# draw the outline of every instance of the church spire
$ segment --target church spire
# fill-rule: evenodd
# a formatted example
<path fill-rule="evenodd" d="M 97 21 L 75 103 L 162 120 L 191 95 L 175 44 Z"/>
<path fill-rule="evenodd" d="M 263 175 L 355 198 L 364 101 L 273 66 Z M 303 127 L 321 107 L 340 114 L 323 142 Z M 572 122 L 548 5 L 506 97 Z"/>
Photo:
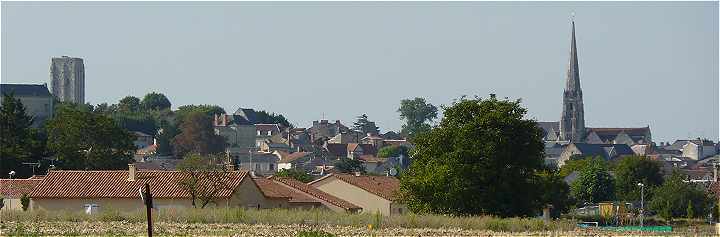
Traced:
<path fill-rule="evenodd" d="M 574 142 L 580 142 L 584 141 L 585 137 L 584 108 L 583 104 L 582 91 L 580 85 L 579 68 L 575 32 L 575 24 L 573 18 L 572 26 L 570 56 L 566 76 L 566 85 L 563 98 L 563 112 L 560 123 L 560 139 L 562 140 Z"/>

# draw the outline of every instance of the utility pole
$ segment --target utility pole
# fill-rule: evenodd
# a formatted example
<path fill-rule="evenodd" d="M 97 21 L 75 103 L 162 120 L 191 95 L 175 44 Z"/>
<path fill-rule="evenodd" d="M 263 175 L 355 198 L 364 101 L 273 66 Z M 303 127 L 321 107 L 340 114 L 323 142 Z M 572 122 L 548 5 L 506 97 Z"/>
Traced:
<path fill-rule="evenodd" d="M 152 199 L 152 195 L 150 191 L 150 187 L 148 183 L 145 183 L 144 189 L 145 190 L 140 192 L 142 200 L 146 206 L 147 225 L 148 237 L 152 237 L 152 210 L 153 204 Z"/>

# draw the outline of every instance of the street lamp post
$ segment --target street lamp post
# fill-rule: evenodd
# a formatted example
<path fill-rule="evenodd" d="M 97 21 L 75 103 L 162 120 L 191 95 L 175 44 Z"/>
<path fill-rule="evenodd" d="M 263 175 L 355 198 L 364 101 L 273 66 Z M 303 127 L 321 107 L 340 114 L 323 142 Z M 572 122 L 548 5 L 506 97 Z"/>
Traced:
<path fill-rule="evenodd" d="M 641 183 L 636 184 L 641 187 L 641 200 L 640 217 L 640 227 L 643 227 L 644 223 L 643 224 L 644 214 L 644 185 L 645 184 Z"/>

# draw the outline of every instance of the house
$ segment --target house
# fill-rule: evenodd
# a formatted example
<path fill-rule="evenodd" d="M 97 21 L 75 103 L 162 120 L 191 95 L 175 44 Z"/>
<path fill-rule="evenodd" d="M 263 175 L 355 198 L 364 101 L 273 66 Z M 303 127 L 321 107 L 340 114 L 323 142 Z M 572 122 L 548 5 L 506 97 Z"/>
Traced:
<path fill-rule="evenodd" d="M 558 166 L 558 161 L 563 151 L 567 145 L 569 143 L 558 141 L 545 141 L 544 152 L 545 155 L 544 160 L 544 164 L 548 167 L 557 168 Z"/>
<path fill-rule="evenodd" d="M 306 184 L 294 179 L 285 177 L 272 177 L 271 180 L 277 184 L 295 192 L 303 194 L 313 199 L 318 202 L 324 207 L 331 210 L 338 212 L 356 213 L 360 212 L 362 208 L 356 205 L 322 191 L 310 185 Z"/>
<path fill-rule="evenodd" d="M 347 158 L 348 154 L 348 144 L 340 144 L 326 143 L 323 148 L 323 156 L 328 160 L 337 160 L 343 158 Z"/>
<path fill-rule="evenodd" d="M 303 170 L 309 170 L 317 165 L 312 163 L 314 156 L 312 152 L 298 152 L 290 153 L 278 151 L 273 152 L 279 159 L 277 166 L 278 171 L 285 169 L 291 169 L 295 168 Z"/>
<path fill-rule="evenodd" d="M 338 174 L 330 174 L 307 184 L 331 195 L 347 201 L 362 208 L 362 213 L 379 213 L 385 216 L 401 214 L 408 212 L 406 206 L 400 203 L 398 197 L 398 193 L 400 184 L 397 178 L 390 176 L 374 176 Z"/>
<path fill-rule="evenodd" d="M 368 133 L 367 136 L 363 137 L 360 142 L 364 144 L 369 144 L 373 145 L 376 149 L 378 149 L 384 146 L 384 141 L 385 139 L 376 134 Z"/>
<path fill-rule="evenodd" d="M 280 134 L 280 126 L 277 124 L 255 124 L 256 132 L 256 147 L 260 147 L 262 143 L 274 136 L 279 136 Z"/>
<path fill-rule="evenodd" d="M 410 148 L 414 147 L 413 146 L 411 143 L 404 139 L 386 139 L 384 140 L 383 141 L 383 146 L 404 146 Z"/>
<path fill-rule="evenodd" d="M 42 179 L 35 176 L 28 179 L 0 179 L 0 194 L 3 198 L 3 205 L 2 210 L 22 210 L 21 197 L 24 195 L 29 195 L 35 186 L 39 184 Z"/>
<path fill-rule="evenodd" d="M 285 143 L 281 141 L 275 141 L 275 140 L 271 138 L 269 139 L 265 139 L 263 142 L 259 143 L 259 151 L 267 153 L 272 153 L 276 151 L 288 152 L 290 151 L 290 147 Z"/>
<path fill-rule="evenodd" d="M 225 138 L 227 143 L 226 153 L 231 157 L 236 158 L 241 154 L 246 154 L 257 149 L 256 144 L 256 130 L 254 118 L 254 110 L 239 108 L 233 115 L 224 114 L 218 115 L 214 115 L 214 120 L 213 122 L 215 134 L 219 135 Z"/>
<path fill-rule="evenodd" d="M 559 122 L 537 122 L 537 126 L 542 129 L 543 133 L 543 141 L 556 141 L 560 140 L 560 133 Z"/>
<path fill-rule="evenodd" d="M 277 165 L 279 160 L 278 156 L 272 153 L 260 152 L 253 152 L 250 154 L 245 154 L 237 155 L 237 159 L 235 159 L 235 166 L 241 169 L 253 171 L 256 174 L 265 176 L 274 174 L 277 170 Z"/>
<path fill-rule="evenodd" d="M 596 156 L 601 157 L 607 161 L 611 161 L 617 158 L 627 156 L 636 155 L 633 151 L 628 145 L 624 144 L 599 144 L 577 143 L 571 143 L 564 149 L 558 160 L 558 168 L 562 167 L 571 157 L 575 155 L 586 156 Z"/>
<path fill-rule="evenodd" d="M 312 141 L 316 141 L 323 138 L 331 138 L 342 132 L 347 132 L 351 130 L 348 127 L 344 125 L 338 120 L 334 123 L 329 123 L 328 120 L 322 120 L 318 121 L 313 121 L 313 126 L 307 129 L 308 132 Z"/>
<path fill-rule="evenodd" d="M 349 143 L 346 148 L 347 152 L 347 156 L 345 157 L 352 159 L 356 159 L 362 156 L 367 155 L 373 155 L 371 156 L 377 155 L 377 149 L 371 144 L 370 144 Z"/>
<path fill-rule="evenodd" d="M 5 94 L 10 95 L 11 94 L 22 103 L 25 108 L 26 113 L 34 118 L 32 125 L 34 127 L 38 127 L 47 120 L 53 117 L 54 111 L 54 98 L 48 89 L 46 84 L 0 84 L 0 102 L 4 100 Z"/>
<path fill-rule="evenodd" d="M 694 160 L 701 160 L 713 156 L 717 154 L 717 150 L 715 148 L 715 144 L 711 141 L 703 139 L 697 139 L 695 140 L 689 140 L 683 145 L 681 150 L 683 157 L 687 157 Z"/>
<path fill-rule="evenodd" d="M 336 144 L 340 144 L 357 143 L 365 136 L 360 133 L 355 131 L 348 131 L 344 132 L 341 132 L 336 135 L 328 140 L 327 142 L 329 143 Z"/>
<path fill-rule="evenodd" d="M 285 185 L 268 178 L 258 177 L 253 179 L 264 196 L 273 200 L 274 208 L 284 208 L 307 209 L 317 208 L 322 207 L 322 203 L 314 198 L 314 197 L 287 187 Z"/>
<path fill-rule="evenodd" d="M 144 133 L 139 131 L 131 131 L 135 139 L 134 138 L 133 144 L 135 145 L 136 149 L 141 149 L 151 145 L 155 144 L 153 136 Z"/>
<path fill-rule="evenodd" d="M 146 182 L 150 185 L 154 206 L 160 210 L 170 208 L 190 208 L 192 201 L 191 194 L 180 186 L 179 182 L 190 175 L 186 173 L 177 171 L 140 171 L 135 168 L 134 164 L 130 164 L 128 171 L 63 171 L 50 170 L 47 175 L 30 193 L 32 201 L 31 208 L 35 210 L 56 211 L 62 210 L 73 211 L 83 211 L 90 214 L 96 213 L 104 209 L 111 209 L 126 212 L 131 212 L 145 209 L 139 195 L 139 190 Z M 225 187 L 218 192 L 217 198 L 210 206 L 225 207 L 272 208 L 276 206 L 272 199 L 265 196 L 245 171 L 224 172 Z M 209 185 L 202 182 L 200 185 Z"/>

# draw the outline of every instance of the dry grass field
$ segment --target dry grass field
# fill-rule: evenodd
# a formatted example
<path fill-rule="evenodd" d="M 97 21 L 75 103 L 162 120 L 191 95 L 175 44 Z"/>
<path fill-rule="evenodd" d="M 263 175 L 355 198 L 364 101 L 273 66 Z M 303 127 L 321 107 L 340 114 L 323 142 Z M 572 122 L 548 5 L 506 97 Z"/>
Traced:
<path fill-rule="evenodd" d="M 544 224 L 542 220 L 531 218 L 455 217 L 432 215 L 406 215 L 390 217 L 384 217 L 369 214 L 355 215 L 313 210 L 253 210 L 231 209 L 176 210 L 159 211 L 154 216 L 154 234 L 161 236 L 297 236 L 302 232 L 323 232 L 338 236 L 622 236 L 626 235 L 661 236 L 714 236 L 713 228 L 709 225 L 679 228 L 669 233 L 640 233 L 614 232 L 576 228 L 572 220 L 559 220 Z M 106 210 L 96 215 L 88 215 L 81 213 L 29 211 L 3 211 L 0 215 L 0 236 L 134 236 L 146 234 L 146 225 L 143 213 L 121 213 L 110 210 Z"/>

